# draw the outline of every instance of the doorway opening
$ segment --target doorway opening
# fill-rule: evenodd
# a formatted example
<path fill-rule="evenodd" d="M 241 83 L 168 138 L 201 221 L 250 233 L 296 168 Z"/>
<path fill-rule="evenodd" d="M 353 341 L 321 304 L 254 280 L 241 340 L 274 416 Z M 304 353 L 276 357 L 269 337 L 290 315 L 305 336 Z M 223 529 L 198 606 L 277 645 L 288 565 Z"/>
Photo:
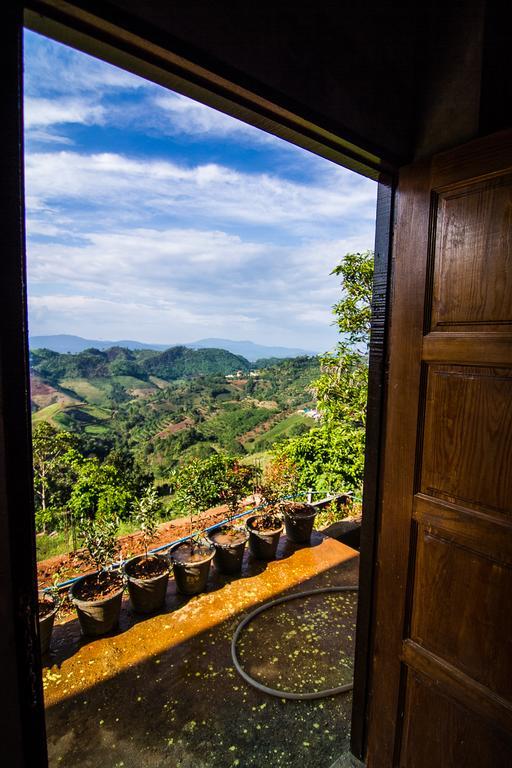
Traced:
<path fill-rule="evenodd" d="M 325 452 L 343 456 L 344 445 L 309 446 L 310 455 L 300 464 L 307 440 L 333 440 L 332 420 L 348 424 L 347 412 L 358 399 L 344 400 L 348 385 L 361 389 L 368 361 L 363 338 L 336 338 L 324 348 L 310 342 L 312 326 L 326 324 L 333 303 L 340 313 L 339 284 L 328 272 L 337 267 L 348 288 L 351 274 L 367 278 L 373 236 L 368 240 L 369 207 L 375 207 L 376 186 L 352 174 L 353 189 L 341 191 L 349 173 L 288 144 L 277 162 L 284 179 L 276 175 L 277 140 L 266 133 L 247 139 L 249 127 L 167 90 L 150 95 L 167 120 L 162 129 L 147 112 L 147 92 L 137 105 L 137 89 L 158 87 L 101 63 L 107 75 L 90 74 L 94 99 L 71 67 L 69 83 L 59 82 L 60 95 L 36 94 L 28 108 L 27 176 L 28 230 L 29 297 L 32 302 L 31 351 L 35 437 L 42 440 L 43 469 L 37 473 L 40 553 L 62 558 L 55 567 L 43 556 L 41 588 L 53 580 L 66 587 L 81 573 L 74 551 L 87 539 L 79 521 L 89 518 L 83 498 L 94 488 L 96 505 L 126 507 L 129 494 L 138 502 L 151 481 L 170 529 L 151 542 L 153 550 L 189 535 L 173 521 L 181 467 L 193 464 L 202 479 L 220 454 L 229 456 L 228 472 L 254 477 L 273 465 L 284 496 L 331 502 L 324 521 L 336 523 L 334 506 L 360 508 L 362 500 L 347 474 L 343 486 L 332 485 L 337 468 L 328 466 Z M 137 619 L 128 607 L 121 620 L 122 641 L 82 644 L 78 623 L 63 612 L 56 629 L 45 674 L 50 762 L 74 764 L 83 744 L 64 745 L 61 729 L 80 702 L 86 743 L 118 751 L 121 766 L 135 745 L 157 763 L 162 755 L 185 762 L 199 756 L 206 765 L 243 765 L 260 734 L 238 722 L 214 755 L 206 737 L 220 732 L 207 713 L 223 661 L 209 658 L 236 614 L 287 590 L 328 585 L 329 578 L 355 580 L 358 555 L 327 545 L 321 533 L 313 566 L 301 547 L 287 551 L 284 538 L 276 562 L 302 569 L 300 580 L 254 564 L 241 574 L 250 581 L 267 573 L 247 603 L 247 588 L 222 577 L 210 581 L 212 604 L 199 623 L 192 618 L 200 597 L 188 602 L 175 594 L 159 626 L 160 638 L 154 643 L 156 626 Z M 349 727 L 341 734 L 339 724 L 350 719 L 351 702 L 332 711 L 322 701 L 306 714 L 308 734 L 299 744 L 282 742 L 286 724 L 304 716 L 304 705 L 287 705 L 277 698 L 274 716 L 282 718 L 279 740 L 264 757 L 281 763 L 333 761 L 348 749 Z M 353 655 L 355 602 L 337 602 L 337 607 L 311 606 L 313 642 L 341 627 L 349 641 L 345 656 Z M 337 205 L 355 218 L 358 204 L 364 208 L 365 234 L 325 238 L 326 223 L 337 213 Z M 254 328 L 258 315 L 269 323 L 258 328 L 257 345 L 273 349 L 254 358 L 223 335 L 233 328 Z M 250 700 L 244 718 L 265 734 L 275 731 L 268 699 Z M 150 725 L 131 706 L 132 720 L 113 704 L 124 702 L 125 690 L 140 708 L 156 701 Z M 226 665 L 233 721 L 247 693 Z M 161 159 L 173 131 L 187 147 L 188 166 L 177 158 Z M 135 553 L 140 525 L 125 517 L 126 557 Z M 205 144 L 194 140 L 194 132 L 216 138 L 216 162 L 205 162 Z M 261 629 L 269 643 L 256 666 L 274 663 L 269 651 L 279 644 L 269 625 Z M 365 421 L 352 416 L 353 433 L 339 438 L 354 445 L 364 432 Z M 46 450 L 55 456 L 54 440 L 60 443 L 51 484 L 43 466 Z M 214 339 L 184 336 L 199 317 Z M 177 338 L 153 337 L 164 312 Z M 128 128 L 151 137 L 144 152 L 136 151 Z M 364 450 L 359 444 L 357 457 L 349 471 L 362 479 Z M 291 614 L 287 652 L 301 654 L 291 642 L 298 616 Z M 185 691 L 200 683 L 195 701 L 174 690 L 176 679 Z M 257 507 L 263 500 L 254 486 L 242 497 Z M 208 304 L 218 264 L 223 264 L 214 303 Z M 299 329 L 296 337 L 284 334 L 287 315 Z M 273 159 L 272 171 L 258 169 L 265 152 Z M 334 687 L 318 672 L 312 687 Z M 233 599 L 234 614 L 223 614 L 227 594 Z M 42 37 L 43 64 L 53 43 Z M 325 281 L 319 280 L 318 253 L 323 256 Z M 200 699 L 209 706 L 195 718 L 193 711 Z M 178 307 L 177 294 L 190 297 L 189 307 Z M 279 237 L 270 243 L 268 232 L 281 226 Z M 167 616 L 183 611 L 173 629 Z M 51 347 L 84 343 L 84 350 Z M 112 657 L 124 657 L 112 676 Z M 335 350 L 320 362 L 314 353 Z M 192 493 L 184 471 L 185 499 Z M 125 342 L 141 328 L 145 337 Z M 80 80 L 81 100 L 71 94 Z M 106 101 L 97 98 L 104 84 L 106 79 Z M 230 149 L 224 158 L 219 134 Z M 354 307 L 361 309 L 365 297 L 356 297 Z M 326 612 L 328 624 L 314 630 Z M 312 183 L 313 176 L 324 178 L 324 185 Z M 142 683 L 151 676 L 151 693 Z M 380 356 L 372 373 L 379 377 Z M 152 209 L 145 216 L 140 200 Z M 155 741 L 159 711 L 161 731 Z"/>

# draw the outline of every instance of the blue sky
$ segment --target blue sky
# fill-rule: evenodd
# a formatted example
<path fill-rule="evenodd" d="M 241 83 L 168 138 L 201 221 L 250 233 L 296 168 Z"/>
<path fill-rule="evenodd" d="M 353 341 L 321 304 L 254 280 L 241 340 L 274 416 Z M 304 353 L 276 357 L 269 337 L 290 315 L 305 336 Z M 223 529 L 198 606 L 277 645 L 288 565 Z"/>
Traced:
<path fill-rule="evenodd" d="M 125 339 L 174 344 L 214 336 L 325 351 L 337 341 L 330 311 L 341 290 L 330 271 L 346 251 L 373 248 L 376 184 L 237 120 L 86 55 L 27 31 L 25 35 L 25 111 L 27 235 L 30 334 L 70 333 L 97 339 Z"/>

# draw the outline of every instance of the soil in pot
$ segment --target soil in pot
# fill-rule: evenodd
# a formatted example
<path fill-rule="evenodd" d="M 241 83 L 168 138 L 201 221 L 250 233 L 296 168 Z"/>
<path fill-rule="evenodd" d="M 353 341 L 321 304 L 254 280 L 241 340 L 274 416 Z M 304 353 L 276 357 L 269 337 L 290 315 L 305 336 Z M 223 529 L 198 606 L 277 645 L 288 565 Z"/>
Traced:
<path fill-rule="evenodd" d="M 39 633 L 41 653 L 43 655 L 49 650 L 54 622 L 58 607 L 55 601 L 49 597 L 45 596 L 44 594 L 40 594 L 38 600 Z"/>
<path fill-rule="evenodd" d="M 248 518 L 246 523 L 249 534 L 249 545 L 251 553 L 256 559 L 269 560 L 275 559 L 280 535 L 283 529 L 283 523 L 280 517 L 272 513 L 255 515 Z"/>
<path fill-rule="evenodd" d="M 212 559 L 216 551 L 213 546 L 187 541 L 171 547 L 169 551 L 169 555 L 173 568 L 173 572 L 177 588 L 182 593 L 188 595 L 196 595 L 205 589 Z"/>
<path fill-rule="evenodd" d="M 121 609 L 122 595 L 124 587 L 122 577 L 119 573 L 109 572 L 103 572 L 86 575 L 72 585 L 70 592 L 70 597 L 75 606 L 83 635 L 96 636 L 106 634 L 117 626 Z"/>
<path fill-rule="evenodd" d="M 218 571 L 222 573 L 235 573 L 241 571 L 245 546 L 249 536 L 247 532 L 237 527 L 230 525 L 225 525 L 209 533 L 209 539 L 215 548 L 214 563 Z"/>
<path fill-rule="evenodd" d="M 169 575 L 169 564 L 164 558 L 155 555 L 147 557 L 140 555 L 129 560 L 126 564 L 124 569 L 128 580 L 128 590 L 133 609 L 139 613 L 151 613 L 161 608 L 165 601 Z"/>
<path fill-rule="evenodd" d="M 306 503 L 290 502 L 283 508 L 286 533 L 289 540 L 295 543 L 306 543 L 310 541 L 311 536 L 317 511 L 312 505 Z"/>

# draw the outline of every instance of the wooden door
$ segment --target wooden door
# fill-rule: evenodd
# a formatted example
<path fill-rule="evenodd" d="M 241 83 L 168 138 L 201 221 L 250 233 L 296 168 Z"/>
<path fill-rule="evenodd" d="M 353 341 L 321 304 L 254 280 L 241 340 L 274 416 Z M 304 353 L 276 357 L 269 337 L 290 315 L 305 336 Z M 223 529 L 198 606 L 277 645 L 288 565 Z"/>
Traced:
<path fill-rule="evenodd" d="M 375 602 L 375 624 L 370 706 L 368 768 L 399 766 L 405 768 L 494 768 L 512 766 L 512 132 L 505 132 L 455 149 L 404 170 L 399 183 L 392 280 L 389 377 Z"/>

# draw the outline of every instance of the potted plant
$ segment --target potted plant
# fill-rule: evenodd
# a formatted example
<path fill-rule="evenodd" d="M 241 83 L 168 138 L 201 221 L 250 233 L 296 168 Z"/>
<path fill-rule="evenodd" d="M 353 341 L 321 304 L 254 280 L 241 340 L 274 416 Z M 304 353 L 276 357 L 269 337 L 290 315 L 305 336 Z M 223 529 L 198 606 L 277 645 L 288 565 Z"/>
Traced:
<path fill-rule="evenodd" d="M 133 519 L 140 529 L 144 548 L 144 554 L 133 557 L 124 566 L 131 603 L 134 610 L 140 613 L 151 613 L 161 608 L 165 600 L 169 574 L 169 564 L 165 558 L 148 552 L 149 546 L 156 536 L 158 529 L 158 520 L 160 509 L 160 505 L 155 488 L 148 488 L 142 497 L 135 503 Z"/>
<path fill-rule="evenodd" d="M 50 590 L 40 590 L 38 594 L 38 609 L 39 633 L 41 656 L 48 652 L 50 646 L 53 627 L 58 608 L 58 604 L 57 591 L 52 589 Z"/>
<path fill-rule="evenodd" d="M 267 468 L 266 475 L 266 481 L 272 490 L 273 502 L 274 509 L 283 516 L 287 538 L 293 542 L 301 544 L 309 542 L 311 537 L 317 512 L 316 508 L 310 503 L 294 500 L 298 495 L 298 473 L 294 464 L 284 457 L 276 458 Z"/>
<path fill-rule="evenodd" d="M 241 511 L 241 502 L 251 488 L 257 470 L 253 467 L 242 466 L 235 460 L 228 464 L 226 471 L 224 485 L 220 492 L 221 499 L 228 505 L 228 522 L 210 532 L 208 537 L 215 548 L 214 563 L 216 568 L 222 573 L 236 573 L 241 571 L 245 547 L 250 534 L 244 526 L 235 524 L 235 518 Z"/>
<path fill-rule="evenodd" d="M 104 512 L 93 519 L 82 517 L 79 526 L 79 535 L 96 568 L 95 572 L 85 575 L 73 583 L 70 590 L 70 599 L 74 603 L 83 634 L 96 636 L 108 633 L 118 624 L 124 587 L 122 575 L 118 570 L 111 570 L 119 550 L 119 545 L 117 540 L 118 520 L 116 516 Z"/>
<path fill-rule="evenodd" d="M 174 479 L 174 505 L 188 512 L 189 518 L 190 533 L 188 538 L 171 546 L 168 552 L 177 588 L 182 594 L 195 595 L 205 590 L 211 563 L 216 550 L 201 532 L 200 514 L 210 507 L 218 494 L 218 467 L 213 457 L 205 460 L 195 459 L 179 468 Z"/>
<path fill-rule="evenodd" d="M 276 506 L 278 502 L 278 498 L 271 487 L 267 485 L 259 485 L 257 491 L 267 508 L 263 513 L 254 514 L 248 517 L 246 521 L 246 526 L 249 533 L 249 546 L 251 553 L 256 559 L 267 560 L 275 559 L 280 536 L 283 529 L 283 523 L 282 516 L 276 510 Z"/>

